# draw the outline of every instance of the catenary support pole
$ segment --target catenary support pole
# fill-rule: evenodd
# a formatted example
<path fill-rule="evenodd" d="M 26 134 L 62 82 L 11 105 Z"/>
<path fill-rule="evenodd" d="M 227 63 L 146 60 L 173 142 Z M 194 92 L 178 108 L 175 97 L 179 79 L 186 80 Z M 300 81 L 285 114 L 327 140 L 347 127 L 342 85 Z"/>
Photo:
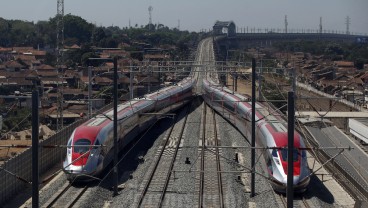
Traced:
<path fill-rule="evenodd" d="M 251 146 L 254 147 L 255 147 L 255 112 L 256 92 L 256 86 L 255 82 L 256 72 L 256 62 L 254 58 L 252 60 L 252 121 L 251 119 L 252 125 L 252 131 Z M 251 153 L 251 166 L 252 170 L 251 175 L 251 197 L 254 197 L 255 195 L 255 150 L 256 149 L 252 148 Z"/>
<path fill-rule="evenodd" d="M 32 94 L 32 207 L 34 208 L 38 208 L 39 206 L 39 168 L 38 164 L 39 156 L 39 125 L 39 110 L 38 106 L 39 100 L 39 94 L 37 89 L 35 89 Z"/>
<path fill-rule="evenodd" d="M 88 89 L 88 118 L 91 118 L 92 114 L 92 99 L 91 101 L 92 97 L 92 66 L 89 66 L 88 69 L 88 76 L 89 80 Z"/>
<path fill-rule="evenodd" d="M 262 98 L 262 94 L 261 89 L 262 91 L 261 87 L 262 89 L 262 77 L 263 67 L 262 69 L 263 63 L 262 63 L 263 61 L 261 57 L 260 68 L 260 70 L 258 78 L 258 86 L 259 84 L 258 89 L 258 99 L 261 100 Z"/>
<path fill-rule="evenodd" d="M 118 77 L 117 68 L 117 57 L 115 57 L 114 60 L 114 84 L 113 91 L 114 103 L 113 101 L 114 109 L 113 123 L 113 127 L 114 133 L 113 131 L 114 141 L 114 171 L 113 169 L 114 175 L 114 196 L 118 195 L 118 150 L 117 128 L 117 111 L 118 95 L 118 91 L 117 86 L 118 88 L 117 81 Z"/>
<path fill-rule="evenodd" d="M 134 97 L 133 82 L 133 75 L 134 77 L 133 72 L 133 70 L 132 61 L 130 61 L 130 84 L 129 89 L 130 95 L 130 99 L 131 101 Z"/>
<path fill-rule="evenodd" d="M 294 143 L 294 117 L 295 113 L 294 104 L 294 92 L 290 91 L 292 92 L 288 92 L 288 155 L 287 160 L 288 158 L 287 173 L 287 206 L 288 208 L 292 208 L 293 206 L 293 163 Z"/>

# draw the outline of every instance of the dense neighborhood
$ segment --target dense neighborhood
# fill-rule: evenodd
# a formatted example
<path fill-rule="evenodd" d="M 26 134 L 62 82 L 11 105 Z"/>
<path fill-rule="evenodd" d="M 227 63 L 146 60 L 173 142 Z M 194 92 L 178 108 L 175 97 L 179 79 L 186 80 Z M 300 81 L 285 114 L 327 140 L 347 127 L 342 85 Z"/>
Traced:
<path fill-rule="evenodd" d="M 133 95 L 136 97 L 157 89 L 162 85 L 176 82 L 181 77 L 174 73 L 149 73 L 150 69 L 161 67 L 170 67 L 173 61 L 186 60 L 194 55 L 191 51 L 197 42 L 199 34 L 186 31 L 180 31 L 175 28 L 171 29 L 161 24 L 156 25 L 125 28 L 121 29 L 117 27 L 97 27 L 76 16 L 66 14 L 64 18 L 65 24 L 65 45 L 61 51 L 63 60 L 58 62 L 58 53 L 55 47 L 56 33 L 51 29 L 55 25 L 54 18 L 36 23 L 0 19 L 0 24 L 8 28 L 7 33 L 0 34 L 0 101 L 3 107 L 0 109 L 2 118 L 2 128 L 3 132 L 24 130 L 30 126 L 30 120 L 22 121 L 22 116 L 27 117 L 31 109 L 23 108 L 31 106 L 31 93 L 33 89 L 39 89 L 41 101 L 40 121 L 56 131 L 59 111 L 61 105 L 64 123 L 68 124 L 88 114 L 88 100 L 92 100 L 92 109 L 97 110 L 111 102 L 111 88 L 113 80 L 113 65 L 111 61 L 114 57 L 118 57 L 118 77 L 119 96 L 122 101 L 129 99 L 129 92 L 133 90 Z M 21 41 L 22 37 L 26 37 L 34 42 Z M 16 114 L 20 115 L 18 119 L 8 120 Z M 135 71 L 148 71 L 144 73 L 129 73 Z M 88 89 L 90 83 L 92 91 L 90 96 Z M 35 32 L 29 32 L 30 28 L 34 28 Z M 21 121 L 23 125 L 16 125 Z M 44 29 L 44 33 L 38 33 Z M 17 34 L 15 29 L 20 30 Z"/>
<path fill-rule="evenodd" d="M 2 123 L 2 132 L 18 131 L 26 129 L 30 126 L 30 119 L 22 119 L 30 113 L 31 99 L 30 95 L 33 89 L 39 89 L 41 97 L 41 123 L 57 131 L 58 114 L 63 113 L 63 123 L 68 124 L 89 114 L 88 101 L 92 102 L 92 110 L 95 111 L 111 102 L 111 89 L 113 78 L 113 63 L 109 61 L 99 61 L 91 59 L 111 59 L 118 56 L 119 81 L 118 79 L 119 96 L 122 101 L 130 99 L 130 91 L 136 97 L 157 89 L 166 84 L 174 83 L 182 78 L 177 73 L 151 73 L 152 68 L 169 67 L 175 68 L 173 62 L 183 60 L 191 60 L 198 41 L 206 33 L 197 33 L 185 31 L 180 31 L 176 28 L 171 29 L 161 24 L 154 25 L 138 26 L 128 28 L 108 27 L 98 27 L 77 16 L 68 14 L 64 17 L 65 25 L 65 44 L 62 50 L 63 56 L 62 65 L 57 60 L 58 55 L 55 49 L 55 33 L 52 29 L 55 25 L 55 18 L 45 21 L 35 23 L 0 19 L 0 25 L 6 25 L 8 33 L 0 34 L 0 95 Z M 279 43 L 269 47 L 250 48 L 241 56 L 241 52 L 230 57 L 230 52 L 228 59 L 249 61 L 252 56 L 263 61 L 263 67 L 276 69 L 278 73 L 290 75 L 292 70 L 296 69 L 298 81 L 312 86 L 316 89 L 335 96 L 344 98 L 362 107 L 367 107 L 367 91 L 368 75 L 367 46 L 363 44 L 308 42 L 302 41 Z M 93 92 L 87 91 L 90 83 Z M 129 73 L 135 70 L 145 73 Z M 21 32 L 16 33 L 16 29 Z M 21 41 L 23 37 L 26 41 Z"/>

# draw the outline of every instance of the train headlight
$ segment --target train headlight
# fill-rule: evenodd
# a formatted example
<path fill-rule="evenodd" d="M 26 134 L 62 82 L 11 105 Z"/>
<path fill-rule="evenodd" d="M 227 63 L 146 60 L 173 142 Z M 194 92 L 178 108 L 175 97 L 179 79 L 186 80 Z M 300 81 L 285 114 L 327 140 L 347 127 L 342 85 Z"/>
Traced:
<path fill-rule="evenodd" d="M 280 165 L 280 162 L 278 158 L 274 158 L 275 161 L 277 165 Z"/>

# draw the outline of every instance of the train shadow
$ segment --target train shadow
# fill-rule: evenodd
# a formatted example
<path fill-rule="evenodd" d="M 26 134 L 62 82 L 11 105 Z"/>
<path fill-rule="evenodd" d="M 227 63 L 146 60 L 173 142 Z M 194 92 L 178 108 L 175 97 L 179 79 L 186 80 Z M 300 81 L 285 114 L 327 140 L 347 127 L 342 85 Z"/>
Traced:
<path fill-rule="evenodd" d="M 302 194 L 297 194 L 296 196 L 302 196 L 307 199 L 313 198 L 315 197 L 319 199 L 319 200 L 331 205 L 334 204 L 335 200 L 334 197 L 328 189 L 324 184 L 324 181 L 321 181 L 316 175 L 312 175 L 310 178 L 310 183 L 307 190 Z"/>
<path fill-rule="evenodd" d="M 145 131 L 137 136 L 135 140 L 125 147 L 119 154 L 119 161 L 118 172 L 119 174 L 118 179 L 118 183 L 119 187 L 126 183 L 129 180 L 133 179 L 133 174 L 137 169 L 139 165 L 145 162 L 145 157 L 147 153 L 153 146 L 157 139 L 158 139 L 172 126 L 174 121 L 178 122 L 184 118 L 185 114 L 173 120 L 172 118 L 163 118 L 153 125 L 149 130 Z M 113 190 L 114 182 L 114 175 L 112 169 L 112 164 L 101 174 L 101 178 L 105 179 L 102 181 L 98 181 L 88 184 L 91 186 L 98 186 L 105 189 Z M 197 98 L 193 101 L 195 102 L 194 107 L 191 108 L 189 114 L 201 105 L 202 101 L 200 98 Z M 184 113 L 179 113 L 186 108 L 183 107 L 174 112 L 178 116 Z M 128 150 L 130 150 L 129 154 L 122 158 Z M 135 141 L 139 140 L 139 142 Z M 141 176 L 144 177 L 144 175 Z"/>

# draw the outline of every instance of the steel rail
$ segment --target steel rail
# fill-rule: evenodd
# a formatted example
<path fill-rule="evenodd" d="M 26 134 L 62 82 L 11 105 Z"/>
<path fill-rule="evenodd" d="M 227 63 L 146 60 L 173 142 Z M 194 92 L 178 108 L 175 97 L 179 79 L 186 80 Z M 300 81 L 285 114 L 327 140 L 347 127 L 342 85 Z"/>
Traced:
<path fill-rule="evenodd" d="M 212 108 L 213 114 L 214 127 L 214 131 L 215 137 L 214 135 L 215 141 L 216 149 L 215 147 L 216 155 L 217 172 L 218 180 L 219 195 L 220 203 L 220 207 L 222 208 L 226 206 L 224 206 L 223 191 L 222 182 L 221 169 L 220 158 L 219 154 L 219 150 L 218 145 L 219 147 L 219 141 L 217 131 L 217 125 L 214 111 Z"/>
<path fill-rule="evenodd" d="M 174 120 L 173 120 L 171 128 L 170 127 L 169 133 L 165 141 L 165 143 L 160 151 L 160 152 L 156 161 L 153 167 L 153 169 L 150 173 L 148 180 L 148 181 L 145 185 L 143 190 L 140 195 L 139 201 L 137 207 L 140 207 L 142 204 L 149 187 L 155 174 L 155 173 L 160 161 L 165 149 L 165 148 L 169 142 L 170 139 L 169 139 L 171 135 L 174 128 L 175 124 Z"/>
<path fill-rule="evenodd" d="M 206 117 L 205 119 L 206 115 L 207 107 L 205 103 L 204 105 L 202 115 L 202 136 L 201 140 L 202 142 L 201 149 L 201 153 L 200 174 L 200 178 L 199 197 L 199 202 L 198 207 L 201 208 L 203 207 L 203 201 L 204 183 L 204 162 L 205 138 L 205 137 Z"/>
<path fill-rule="evenodd" d="M 165 182 L 163 189 L 161 193 L 159 204 L 159 207 L 162 207 L 164 200 L 165 194 L 170 180 L 171 174 L 174 166 L 175 160 L 176 162 L 176 157 L 180 146 L 181 140 L 183 136 L 184 131 L 189 113 L 191 108 L 187 107 L 187 111 L 183 126 L 181 130 L 180 135 L 177 142 L 176 147 L 174 151 L 174 155 L 173 156 L 170 164 L 169 171 L 166 177 Z"/>

